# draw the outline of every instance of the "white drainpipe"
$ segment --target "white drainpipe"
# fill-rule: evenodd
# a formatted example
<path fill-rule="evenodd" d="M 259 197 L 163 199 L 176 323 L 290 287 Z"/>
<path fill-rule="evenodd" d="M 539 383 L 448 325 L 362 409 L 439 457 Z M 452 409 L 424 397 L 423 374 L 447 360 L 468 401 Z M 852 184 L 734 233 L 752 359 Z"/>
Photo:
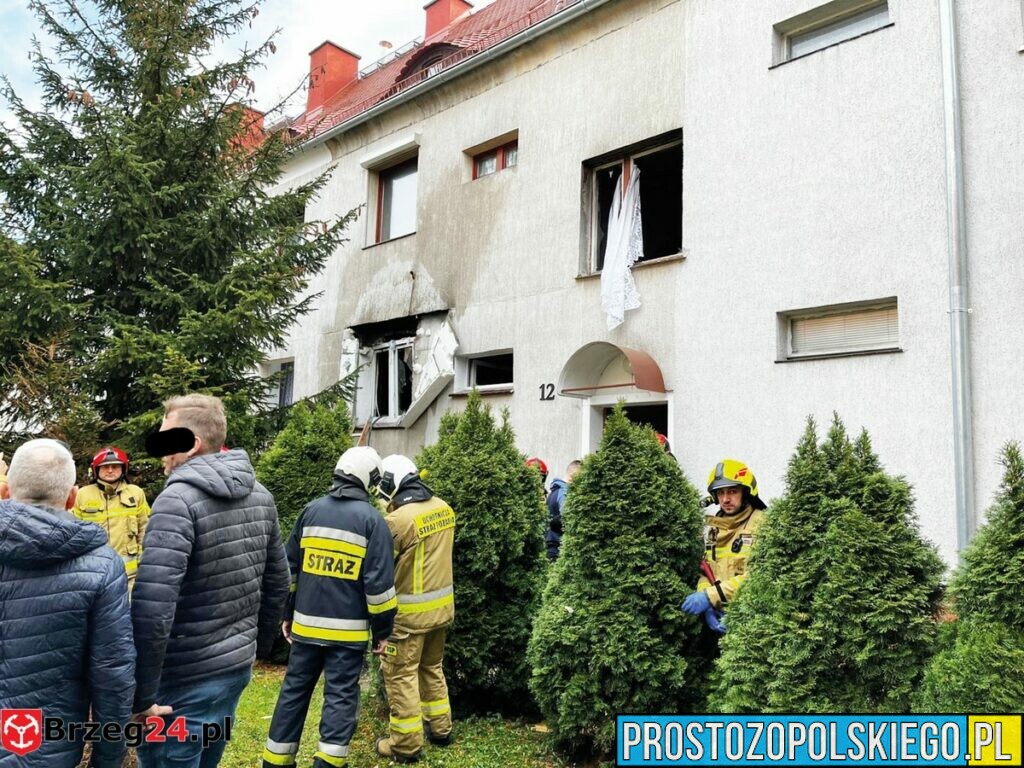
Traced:
<path fill-rule="evenodd" d="M 939 0 L 944 100 L 949 272 L 949 302 L 954 464 L 958 551 L 962 553 L 975 533 L 977 525 L 975 502 L 969 320 L 971 311 L 968 294 L 968 256 L 966 234 L 966 224 L 957 30 L 955 0 Z"/>

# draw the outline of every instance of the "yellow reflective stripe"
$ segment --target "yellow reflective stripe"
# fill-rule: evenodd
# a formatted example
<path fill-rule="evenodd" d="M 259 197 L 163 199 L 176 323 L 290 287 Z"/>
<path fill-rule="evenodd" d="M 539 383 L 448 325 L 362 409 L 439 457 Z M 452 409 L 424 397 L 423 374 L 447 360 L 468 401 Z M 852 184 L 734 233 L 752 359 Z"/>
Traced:
<path fill-rule="evenodd" d="M 449 594 L 436 599 L 423 602 L 411 603 L 399 603 L 398 608 L 398 613 L 403 614 L 418 613 L 438 609 L 454 603 L 454 594 Z"/>
<path fill-rule="evenodd" d="M 346 541 L 317 537 L 303 537 L 300 541 L 300 548 L 305 549 L 314 548 L 351 554 L 360 557 L 364 557 L 366 553 L 366 548 Z"/>
<path fill-rule="evenodd" d="M 289 586 L 289 591 L 293 593 L 296 592 L 297 588 L 297 581 L 293 581 Z"/>
<path fill-rule="evenodd" d="M 391 730 L 401 733 L 411 733 L 423 730 L 422 722 L 422 718 L 419 716 L 401 719 L 392 716 L 389 718 Z"/>
<path fill-rule="evenodd" d="M 342 642 L 364 642 L 370 640 L 370 629 L 360 630 L 348 630 L 313 627 L 293 621 L 291 630 L 293 634 L 315 639 L 330 640 Z"/>
<path fill-rule="evenodd" d="M 314 755 L 314 758 L 318 758 L 323 761 L 333 766 L 340 768 L 346 764 L 346 757 L 337 757 L 328 755 L 324 752 L 317 750 Z"/>
<path fill-rule="evenodd" d="M 423 591 L 423 579 L 424 555 L 424 542 L 420 541 L 416 547 L 414 558 L 413 590 L 413 594 L 421 594 Z"/>
<path fill-rule="evenodd" d="M 397 596 L 391 598 L 384 603 L 376 604 L 377 605 L 367 603 L 368 612 L 371 614 L 379 614 L 393 609 L 398 605 Z"/>
<path fill-rule="evenodd" d="M 124 563 L 126 571 L 128 574 L 136 572 L 138 568 L 138 560 L 132 560 L 126 561 Z"/>
<path fill-rule="evenodd" d="M 448 713 L 450 710 L 450 706 L 448 698 L 438 700 L 421 702 L 421 709 L 424 715 L 438 715 Z"/>
<path fill-rule="evenodd" d="M 94 522 L 98 519 L 115 519 L 136 517 L 139 513 L 139 509 L 131 508 L 117 511 L 93 510 L 76 510 L 76 516 L 86 521 Z"/>
<path fill-rule="evenodd" d="M 265 748 L 261 756 L 263 760 L 274 765 L 289 766 L 295 764 L 296 758 L 295 754 L 279 754 L 272 752 Z"/>

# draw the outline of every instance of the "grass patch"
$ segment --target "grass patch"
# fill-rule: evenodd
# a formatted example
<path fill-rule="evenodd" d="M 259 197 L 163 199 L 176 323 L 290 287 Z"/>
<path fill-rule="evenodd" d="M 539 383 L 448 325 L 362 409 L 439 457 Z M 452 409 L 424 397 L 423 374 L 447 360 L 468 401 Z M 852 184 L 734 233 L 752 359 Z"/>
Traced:
<path fill-rule="evenodd" d="M 572 768 L 572 764 L 563 761 L 551 753 L 543 735 L 531 730 L 530 724 L 520 721 L 507 721 L 499 717 L 482 717 L 457 721 L 455 725 L 456 742 L 445 750 L 427 745 L 419 765 L 425 768 Z M 284 668 L 257 663 L 251 682 L 241 698 L 232 730 L 232 737 L 221 764 L 222 768 L 258 768 L 280 686 L 284 676 Z M 380 708 L 365 692 L 356 732 L 352 740 L 349 761 L 352 768 L 383 768 L 393 764 L 373 752 L 376 739 L 387 734 L 387 722 L 379 717 Z M 318 726 L 322 701 L 322 680 L 314 694 L 305 726 L 297 763 L 299 767 L 311 766 L 318 736 Z"/>

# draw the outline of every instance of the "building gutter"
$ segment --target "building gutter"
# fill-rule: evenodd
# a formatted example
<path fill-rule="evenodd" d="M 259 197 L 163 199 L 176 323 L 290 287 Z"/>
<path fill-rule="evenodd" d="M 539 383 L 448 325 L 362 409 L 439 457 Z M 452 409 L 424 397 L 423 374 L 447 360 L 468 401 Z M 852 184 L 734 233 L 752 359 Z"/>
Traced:
<path fill-rule="evenodd" d="M 488 63 L 556 29 L 613 0 L 580 0 L 571 6 L 550 16 L 542 21 L 515 34 L 500 43 L 453 66 L 402 92 L 364 111 L 303 143 L 303 148 L 312 148 L 384 113 L 475 69 Z"/>
<path fill-rule="evenodd" d="M 977 525 L 975 498 L 969 321 L 971 311 L 968 293 L 968 264 L 961 113 L 961 104 L 956 11 L 955 0 L 939 0 L 939 7 L 944 103 L 947 211 L 951 377 L 952 391 L 954 465 L 958 552 L 962 554 L 976 531 Z"/>

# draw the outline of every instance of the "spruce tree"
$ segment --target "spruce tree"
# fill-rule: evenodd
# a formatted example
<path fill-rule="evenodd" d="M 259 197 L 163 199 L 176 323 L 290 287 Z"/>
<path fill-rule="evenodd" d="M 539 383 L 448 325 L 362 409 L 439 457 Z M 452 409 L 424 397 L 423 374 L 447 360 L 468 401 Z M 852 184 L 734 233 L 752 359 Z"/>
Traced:
<path fill-rule="evenodd" d="M 927 673 L 918 704 L 921 712 L 1024 712 L 1024 544 L 1024 458 L 1018 444 L 1010 443 L 1003 450 L 1001 457 L 1004 473 L 1000 489 L 983 525 L 965 552 L 951 585 L 953 609 L 959 619 L 943 628 L 943 649 L 935 658 Z"/>
<path fill-rule="evenodd" d="M 347 408 L 343 400 L 333 405 L 297 403 L 290 411 L 286 425 L 274 440 L 270 448 L 261 455 L 256 465 L 257 477 L 273 495 L 276 503 L 283 539 L 288 537 L 298 516 L 307 504 L 325 494 L 331 487 L 334 469 L 341 454 L 353 445 L 351 435 L 352 427 Z"/>
<path fill-rule="evenodd" d="M 437 442 L 423 449 L 416 463 L 427 472 L 426 483 L 455 510 L 457 520 L 454 553 L 455 619 L 446 647 L 445 671 L 453 705 L 462 711 L 496 712 L 520 712 L 532 709 L 528 692 L 529 668 L 526 653 L 534 614 L 538 607 L 546 565 L 543 537 L 547 518 L 538 473 L 525 465 L 526 457 L 515 448 L 514 435 L 505 413 L 499 426 L 477 392 L 472 392 L 462 413 L 450 411 L 442 418 Z"/>
<path fill-rule="evenodd" d="M 307 286 L 340 242 L 351 215 L 332 222 L 304 221 L 306 206 L 321 191 L 326 175 L 287 189 L 275 189 L 283 167 L 299 145 L 284 129 L 261 133 L 256 115 L 243 106 L 255 87 L 251 75 L 275 47 L 272 40 L 222 60 L 230 38 L 256 15 L 258 2 L 243 0 L 87 0 L 81 3 L 38 0 L 31 5 L 55 48 L 51 56 L 37 43 L 30 54 L 42 94 L 42 109 L 32 110 L 6 82 L 0 93 L 14 115 L 13 124 L 0 126 L 0 232 L 21 251 L 15 266 L 5 265 L 0 277 L 25 287 L 20 296 L 41 298 L 34 311 L 12 313 L 5 322 L 4 364 L 0 374 L 0 411 L 35 432 L 53 431 L 46 406 L 71 392 L 95 409 L 107 441 L 150 429 L 163 398 L 191 390 L 230 396 L 244 414 L 261 408 L 271 381 L 260 380 L 255 370 L 268 349 L 282 344 L 290 327 L 316 301 Z M 54 395 L 40 388 L 29 396 L 17 387 L 19 379 L 38 377 L 39 349 L 54 350 L 67 375 Z"/>
<path fill-rule="evenodd" d="M 577 754 L 600 754 L 614 746 L 615 714 L 625 712 L 688 712 L 701 708 L 705 662 L 700 650 L 704 619 L 683 614 L 679 605 L 697 582 L 703 549 L 703 518 L 696 489 L 685 479 L 676 461 L 663 450 L 651 429 L 633 426 L 618 405 L 608 419 L 598 452 L 586 458 L 570 487 L 563 513 L 563 536 L 559 558 L 554 565 L 531 640 L 532 690 L 559 745 Z"/>
<path fill-rule="evenodd" d="M 942 564 L 933 546 L 922 541 L 918 530 L 911 491 L 904 479 L 886 475 L 865 431 L 852 442 L 837 415 L 825 440 L 820 445 L 811 419 L 788 466 L 786 495 L 771 506 L 752 554 L 748 579 L 728 612 L 729 632 L 723 639 L 710 706 L 720 712 L 907 712 L 933 648 Z"/>

